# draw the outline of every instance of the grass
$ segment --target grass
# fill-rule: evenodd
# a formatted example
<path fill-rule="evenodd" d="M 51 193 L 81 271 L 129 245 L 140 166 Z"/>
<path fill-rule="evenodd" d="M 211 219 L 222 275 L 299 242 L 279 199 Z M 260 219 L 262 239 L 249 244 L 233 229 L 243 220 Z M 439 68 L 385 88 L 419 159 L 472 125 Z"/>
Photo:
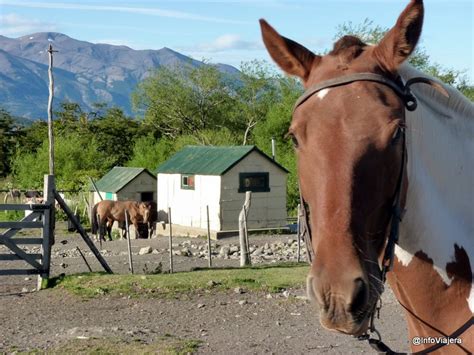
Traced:
<path fill-rule="evenodd" d="M 25 217 L 25 213 L 22 209 L 21 211 L 15 210 L 9 210 L 7 211 L 1 211 L 0 216 L 0 221 L 19 221 L 23 218 Z"/>
<path fill-rule="evenodd" d="M 252 291 L 279 292 L 285 289 L 297 287 L 304 285 L 308 269 L 307 264 L 290 263 L 277 265 L 243 268 L 209 269 L 202 269 L 190 272 L 184 272 L 172 274 L 142 275 L 112 275 L 100 273 L 92 273 L 66 276 L 53 281 L 53 286 L 67 290 L 82 297 L 92 298 L 106 295 L 113 296 L 125 296 L 138 297 L 143 296 L 157 298 L 173 297 L 180 294 L 187 294 L 206 290 L 223 291 L 239 287 Z"/>
<path fill-rule="evenodd" d="M 54 348 L 50 348 L 46 351 L 42 350 L 37 350 L 22 352 L 15 349 L 9 349 L 19 354 L 95 354 L 99 355 L 132 354 L 150 354 L 179 355 L 192 354 L 196 352 L 202 341 L 191 339 L 182 339 L 171 336 L 164 336 L 149 344 L 139 341 L 128 341 L 112 338 L 102 338 L 72 339 Z"/>

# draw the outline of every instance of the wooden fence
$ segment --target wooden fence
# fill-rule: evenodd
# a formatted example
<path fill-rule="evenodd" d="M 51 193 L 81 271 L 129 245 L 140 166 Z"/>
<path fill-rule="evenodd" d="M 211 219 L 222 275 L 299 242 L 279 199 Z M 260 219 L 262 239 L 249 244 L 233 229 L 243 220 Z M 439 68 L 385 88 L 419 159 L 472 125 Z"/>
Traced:
<path fill-rule="evenodd" d="M 32 212 L 19 221 L 0 221 L 0 230 L 4 230 L 0 234 L 0 245 L 4 245 L 12 253 L 0 253 L 0 260 L 20 260 L 25 262 L 25 266 L 29 266 L 29 268 L 15 269 L 0 269 L 0 275 L 16 275 L 35 274 L 39 275 L 39 284 L 41 287 L 41 279 L 48 279 L 50 271 L 50 262 L 52 239 L 52 216 L 54 207 L 50 204 L 0 204 L 0 211 L 28 211 Z M 32 237 L 28 236 L 19 236 L 18 232 L 25 229 L 41 229 L 41 235 Z M 27 253 L 21 246 L 23 245 L 37 245 L 41 246 L 40 253 Z"/>

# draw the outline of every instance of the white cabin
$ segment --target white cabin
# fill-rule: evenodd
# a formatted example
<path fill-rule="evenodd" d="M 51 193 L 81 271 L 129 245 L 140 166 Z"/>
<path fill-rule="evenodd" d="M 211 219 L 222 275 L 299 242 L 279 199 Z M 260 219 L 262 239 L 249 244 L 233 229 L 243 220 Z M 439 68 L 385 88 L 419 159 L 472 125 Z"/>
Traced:
<path fill-rule="evenodd" d="M 116 166 L 95 183 L 103 200 L 111 200 L 115 201 L 122 200 L 147 201 L 156 201 L 157 194 L 156 191 L 156 177 L 149 171 L 143 168 L 121 167 Z M 97 192 L 92 190 L 92 206 L 101 200 Z"/>
<path fill-rule="evenodd" d="M 168 208 L 171 208 L 171 224 L 207 230 L 207 205 L 209 209 L 210 228 L 213 232 L 234 231 L 238 230 L 238 217 L 243 205 L 246 191 L 252 191 L 251 205 L 247 222 L 249 229 L 270 229 L 283 227 L 287 224 L 286 195 L 287 170 L 264 153 L 254 146 L 187 146 L 161 165 L 157 170 L 157 198 L 158 215 L 167 216 Z"/>

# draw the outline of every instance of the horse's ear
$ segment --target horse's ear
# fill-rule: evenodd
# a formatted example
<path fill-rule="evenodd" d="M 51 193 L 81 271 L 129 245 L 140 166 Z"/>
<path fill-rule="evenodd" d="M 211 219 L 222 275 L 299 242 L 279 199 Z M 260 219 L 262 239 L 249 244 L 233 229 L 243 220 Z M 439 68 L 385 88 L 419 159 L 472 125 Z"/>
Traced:
<path fill-rule="evenodd" d="M 288 74 L 298 76 L 305 82 L 308 78 L 310 72 L 316 60 L 321 58 L 303 46 L 293 41 L 282 36 L 264 20 L 260 18 L 260 23 L 263 41 L 271 57 L 280 67 L 284 71 Z"/>
<path fill-rule="evenodd" d="M 422 0 L 412 0 L 399 17 L 395 25 L 384 37 L 374 50 L 374 55 L 382 67 L 389 72 L 395 73 L 400 66 L 414 50 L 421 34 L 424 12 Z"/>

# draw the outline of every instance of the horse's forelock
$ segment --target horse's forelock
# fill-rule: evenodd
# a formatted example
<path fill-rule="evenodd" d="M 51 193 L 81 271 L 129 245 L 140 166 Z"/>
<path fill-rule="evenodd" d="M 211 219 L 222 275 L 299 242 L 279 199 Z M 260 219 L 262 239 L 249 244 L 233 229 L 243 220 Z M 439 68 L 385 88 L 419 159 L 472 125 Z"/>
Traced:
<path fill-rule="evenodd" d="M 367 45 L 361 40 L 357 36 L 347 35 L 341 38 L 337 41 L 335 43 L 332 50 L 328 55 L 337 56 L 343 56 L 346 60 L 350 60 L 354 59 L 359 56 Z"/>

